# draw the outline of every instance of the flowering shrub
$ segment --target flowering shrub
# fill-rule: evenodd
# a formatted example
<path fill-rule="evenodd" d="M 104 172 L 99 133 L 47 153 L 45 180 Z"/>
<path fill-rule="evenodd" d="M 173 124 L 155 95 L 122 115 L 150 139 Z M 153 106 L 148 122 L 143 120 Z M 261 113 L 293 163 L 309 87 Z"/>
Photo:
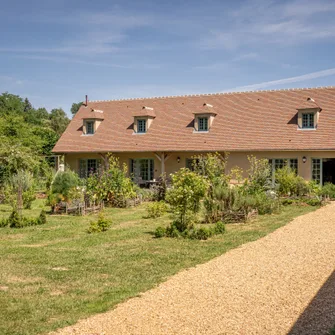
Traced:
<path fill-rule="evenodd" d="M 118 158 L 111 155 L 109 158 L 109 162 L 108 167 L 97 172 L 98 173 L 91 174 L 87 180 L 86 187 L 86 191 L 91 200 L 105 201 L 113 206 L 123 207 L 126 199 L 130 199 L 136 197 L 135 186 L 131 179 L 127 175 L 127 168 L 126 164 L 120 166 Z"/>

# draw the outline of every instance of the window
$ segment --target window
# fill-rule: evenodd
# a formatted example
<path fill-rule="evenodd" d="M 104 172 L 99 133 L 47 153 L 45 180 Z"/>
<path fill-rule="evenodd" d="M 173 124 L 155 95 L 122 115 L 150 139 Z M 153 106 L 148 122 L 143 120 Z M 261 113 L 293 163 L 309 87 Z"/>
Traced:
<path fill-rule="evenodd" d="M 199 117 L 198 120 L 198 131 L 208 131 L 208 118 L 206 117 Z"/>
<path fill-rule="evenodd" d="M 314 127 L 314 114 L 312 113 L 303 113 L 302 116 L 302 128 L 313 129 Z"/>
<path fill-rule="evenodd" d="M 130 164 L 130 171 L 132 175 L 133 175 L 136 182 L 152 180 L 154 177 L 154 160 L 152 159 L 131 159 Z"/>
<path fill-rule="evenodd" d="M 97 172 L 100 162 L 100 160 L 96 159 L 80 159 L 79 164 L 79 174 L 80 178 L 86 178 L 91 174 L 93 174 Z"/>
<path fill-rule="evenodd" d="M 94 121 L 87 121 L 86 124 L 86 134 L 94 134 Z"/>
<path fill-rule="evenodd" d="M 269 163 L 271 170 L 271 177 L 273 182 L 274 182 L 275 172 L 278 169 L 280 169 L 284 167 L 285 166 L 289 166 L 291 170 L 293 170 L 297 175 L 298 171 L 298 159 L 294 158 L 296 159 L 269 159 Z"/>
<path fill-rule="evenodd" d="M 144 119 L 138 119 L 137 122 L 137 132 L 140 133 L 145 133 L 146 131 L 146 120 Z"/>
<path fill-rule="evenodd" d="M 322 163 L 321 159 L 312 159 L 312 179 L 319 184 L 321 184 L 322 180 L 321 179 Z"/>

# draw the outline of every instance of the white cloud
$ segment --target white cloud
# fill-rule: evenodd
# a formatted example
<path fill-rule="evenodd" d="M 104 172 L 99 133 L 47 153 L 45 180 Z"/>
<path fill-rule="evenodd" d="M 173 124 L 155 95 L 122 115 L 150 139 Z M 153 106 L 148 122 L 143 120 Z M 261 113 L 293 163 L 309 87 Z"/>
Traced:
<path fill-rule="evenodd" d="M 223 92 L 245 91 L 250 91 L 254 90 L 263 89 L 270 87 L 286 84 L 301 82 L 313 79 L 335 75 L 335 68 L 331 68 L 326 70 L 314 72 L 303 75 L 292 77 L 276 80 L 270 81 L 254 84 L 243 86 L 237 87 L 233 89 L 226 90 Z"/>

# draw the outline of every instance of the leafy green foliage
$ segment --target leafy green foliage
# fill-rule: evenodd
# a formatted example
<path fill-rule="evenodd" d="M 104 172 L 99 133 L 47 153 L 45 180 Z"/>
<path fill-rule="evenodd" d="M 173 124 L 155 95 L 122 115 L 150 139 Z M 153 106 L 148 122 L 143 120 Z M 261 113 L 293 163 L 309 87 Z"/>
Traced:
<path fill-rule="evenodd" d="M 78 112 L 83 103 L 84 102 L 80 102 L 76 103 L 73 103 L 71 107 L 71 113 L 74 115 Z"/>
<path fill-rule="evenodd" d="M 186 229 L 190 221 L 192 221 L 194 214 L 198 212 L 200 208 L 200 200 L 204 197 L 209 184 L 204 177 L 183 167 L 179 171 L 172 175 L 172 188 L 168 190 L 166 199 L 170 204 L 176 220 L 180 225 L 179 230 L 182 231 Z"/>
<path fill-rule="evenodd" d="M 89 228 L 87 229 L 87 233 L 91 234 L 92 233 L 104 232 L 108 230 L 109 229 L 111 225 L 111 221 L 106 219 L 101 211 L 99 214 L 98 220 L 96 221 L 91 221 L 90 224 Z"/>
<path fill-rule="evenodd" d="M 60 197 L 66 201 L 70 200 L 70 197 L 72 189 L 75 188 L 80 185 L 80 180 L 78 176 L 75 172 L 72 171 L 67 169 L 67 170 L 62 172 L 58 172 L 55 177 L 51 187 L 51 193 L 54 198 L 54 195 L 60 195 Z"/>
<path fill-rule="evenodd" d="M 157 227 L 154 233 L 155 237 L 157 238 L 161 238 L 165 236 L 166 236 L 166 229 L 164 227 L 158 226 L 160 227 Z"/>
<path fill-rule="evenodd" d="M 60 108 L 59 109 L 55 109 L 51 110 L 50 115 L 50 125 L 51 127 L 59 136 L 64 132 L 70 121 L 65 112 Z"/>
<path fill-rule="evenodd" d="M 37 218 L 30 218 L 24 217 L 19 215 L 18 211 L 15 208 L 11 213 L 8 219 L 4 219 L 0 220 L 0 228 L 3 227 L 18 228 L 22 228 L 30 226 L 42 225 L 47 223 L 46 213 L 43 209 L 40 213 L 39 217 Z"/>
<path fill-rule="evenodd" d="M 276 171 L 275 176 L 277 187 L 277 191 L 280 196 L 305 196 L 311 193 L 311 189 L 309 183 L 302 178 L 301 176 L 297 176 L 296 173 L 287 166 L 284 167 Z"/>
<path fill-rule="evenodd" d="M 35 184 L 34 179 L 32 173 L 28 172 L 24 170 L 18 170 L 17 173 L 10 175 L 5 185 L 4 192 L 5 199 L 5 203 L 9 204 L 16 210 L 19 203 L 26 209 L 31 209 L 32 202 L 36 199 L 35 188 Z M 22 198 L 18 199 L 21 194 Z"/>
<path fill-rule="evenodd" d="M 215 233 L 218 234 L 224 234 L 226 230 L 225 223 L 221 221 L 217 221 L 219 222 L 216 222 L 214 229 Z"/>
<path fill-rule="evenodd" d="M 270 178 L 271 174 L 271 169 L 269 163 L 267 159 L 258 159 L 254 156 L 250 155 L 252 156 L 248 156 L 250 167 L 248 171 L 248 178 L 247 182 L 249 190 L 249 193 L 255 193 L 261 191 L 265 191 L 269 189 L 271 182 Z"/>
<path fill-rule="evenodd" d="M 113 206 L 120 207 L 124 207 L 126 199 L 130 199 L 136 197 L 135 186 L 131 179 L 127 175 L 127 165 L 120 166 L 118 158 L 114 156 L 110 155 L 107 169 L 101 169 L 96 173 L 90 175 L 86 182 L 87 193 L 91 200 L 105 201 Z"/>
<path fill-rule="evenodd" d="M 331 183 L 326 183 L 322 188 L 320 192 L 322 196 L 325 196 L 330 198 L 331 199 L 335 199 L 335 185 Z"/>
<path fill-rule="evenodd" d="M 161 201 L 160 202 L 156 202 L 150 203 L 147 205 L 147 218 L 155 218 L 159 217 L 163 215 L 167 212 L 168 208 L 168 206 L 165 202 Z"/>

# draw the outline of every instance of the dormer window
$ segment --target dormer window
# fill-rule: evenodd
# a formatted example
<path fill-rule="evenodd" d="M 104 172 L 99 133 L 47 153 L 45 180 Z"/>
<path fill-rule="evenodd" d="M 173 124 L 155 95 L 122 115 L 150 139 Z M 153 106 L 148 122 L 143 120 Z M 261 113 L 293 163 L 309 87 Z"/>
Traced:
<path fill-rule="evenodd" d="M 140 133 L 145 133 L 146 131 L 146 121 L 148 120 L 144 119 L 137 119 L 137 132 Z"/>
<path fill-rule="evenodd" d="M 316 130 L 318 126 L 319 116 L 320 118 L 320 113 L 322 109 L 315 101 L 315 100 L 309 97 L 304 101 L 300 102 L 298 109 L 297 107 L 298 113 L 298 130 Z"/>
<path fill-rule="evenodd" d="M 208 132 L 212 126 L 215 116 L 217 115 L 214 110 L 213 105 L 205 103 L 203 105 L 199 106 L 199 107 L 194 113 L 194 131 L 197 132 Z"/>
<path fill-rule="evenodd" d="M 94 135 L 97 131 L 98 128 L 103 121 L 104 119 L 104 115 L 102 110 L 101 110 L 92 109 L 88 111 L 88 110 L 83 113 L 83 128 L 82 126 L 83 135 Z"/>
<path fill-rule="evenodd" d="M 314 113 L 302 113 L 302 128 L 306 128 L 311 129 L 315 128 L 314 123 Z"/>
<path fill-rule="evenodd" d="M 153 121 L 156 116 L 154 109 L 151 107 L 143 106 L 141 109 L 133 112 L 134 121 L 134 125 L 133 130 L 134 128 L 134 134 L 143 134 L 147 133 Z"/>
<path fill-rule="evenodd" d="M 86 134 L 89 135 L 93 135 L 94 133 L 94 121 L 86 121 Z"/>
<path fill-rule="evenodd" d="M 198 120 L 198 131 L 208 131 L 208 117 L 199 117 Z"/>

